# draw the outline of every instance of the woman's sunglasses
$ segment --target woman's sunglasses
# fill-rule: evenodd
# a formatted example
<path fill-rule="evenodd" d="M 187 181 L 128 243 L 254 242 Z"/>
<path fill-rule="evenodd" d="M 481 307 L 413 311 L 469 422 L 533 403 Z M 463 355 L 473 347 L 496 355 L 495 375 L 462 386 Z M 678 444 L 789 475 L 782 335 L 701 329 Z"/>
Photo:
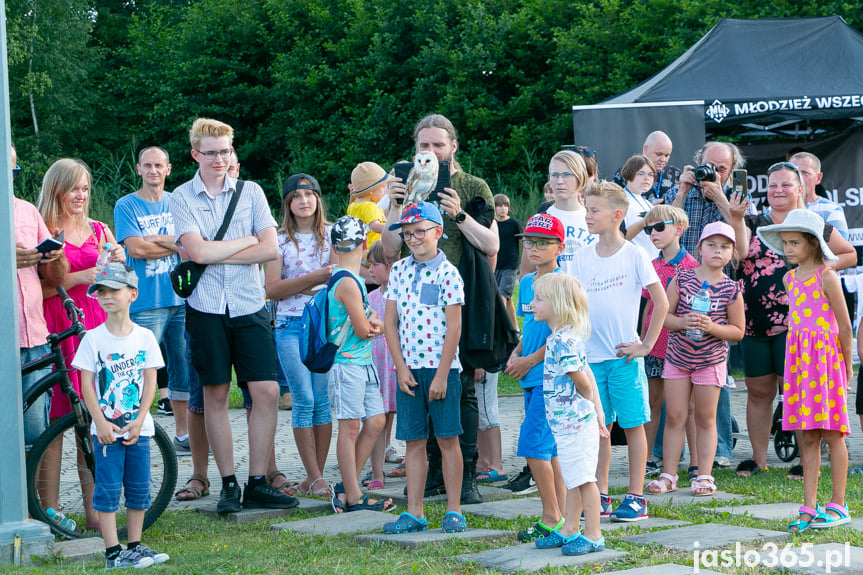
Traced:
<path fill-rule="evenodd" d="M 651 225 L 645 225 L 643 229 L 645 234 L 650 235 L 654 229 L 658 232 L 662 233 L 665 229 L 666 224 L 673 224 L 675 220 L 668 220 L 664 221 Z"/>

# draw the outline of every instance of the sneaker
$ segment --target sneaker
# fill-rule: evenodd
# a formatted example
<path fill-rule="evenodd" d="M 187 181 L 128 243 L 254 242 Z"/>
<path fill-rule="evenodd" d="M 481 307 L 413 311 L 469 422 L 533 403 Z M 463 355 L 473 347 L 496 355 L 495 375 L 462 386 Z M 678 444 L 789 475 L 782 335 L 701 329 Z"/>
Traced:
<path fill-rule="evenodd" d="M 622 502 L 609 516 L 610 520 L 620 522 L 633 522 L 648 518 L 648 511 L 646 501 L 643 496 L 638 496 L 627 493 Z"/>
<path fill-rule="evenodd" d="M 646 466 L 645 477 L 652 477 L 658 475 L 660 471 L 660 469 L 656 463 L 651 460 L 647 460 Z"/>
<path fill-rule="evenodd" d="M 173 439 L 173 445 L 176 455 L 187 455 L 191 454 L 189 439 L 188 437 L 181 441 L 175 436 Z"/>
<path fill-rule="evenodd" d="M 158 399 L 157 406 L 157 413 L 163 415 L 173 415 L 173 409 L 169 399 L 168 398 Z"/>
<path fill-rule="evenodd" d="M 613 509 L 611 500 L 609 495 L 600 494 L 600 517 L 609 517 Z M 583 519 L 583 512 L 582 517 Z"/>
<path fill-rule="evenodd" d="M 114 559 L 106 559 L 106 569 L 125 568 L 131 567 L 134 568 L 143 568 L 148 567 L 154 564 L 154 559 L 140 553 L 136 550 L 124 550 Z"/>
<path fill-rule="evenodd" d="M 714 467 L 725 468 L 729 468 L 732 462 L 729 457 L 721 456 L 716 456 L 714 460 Z"/>
<path fill-rule="evenodd" d="M 277 489 L 265 483 L 250 487 L 246 485 L 244 493 L 243 503 L 243 507 L 249 509 L 259 509 L 263 508 L 274 509 L 290 509 L 299 506 L 299 500 L 295 497 L 290 496 Z"/>
<path fill-rule="evenodd" d="M 241 489 L 239 485 L 234 482 L 227 487 L 223 487 L 220 492 L 220 498 L 217 507 L 217 511 L 221 513 L 234 513 L 238 512 L 242 509 L 241 500 Z"/>
<path fill-rule="evenodd" d="M 537 491 L 536 485 L 528 466 L 524 466 L 523 470 L 514 478 L 504 485 L 504 488 L 509 490 L 516 494 L 529 494 Z"/>
<path fill-rule="evenodd" d="M 154 564 L 159 564 L 167 562 L 170 558 L 168 554 L 155 551 L 143 545 L 139 544 L 134 550 L 136 552 L 144 556 L 152 559 Z"/>
<path fill-rule="evenodd" d="M 861 464 L 849 470 L 849 475 L 863 475 L 863 464 Z"/>

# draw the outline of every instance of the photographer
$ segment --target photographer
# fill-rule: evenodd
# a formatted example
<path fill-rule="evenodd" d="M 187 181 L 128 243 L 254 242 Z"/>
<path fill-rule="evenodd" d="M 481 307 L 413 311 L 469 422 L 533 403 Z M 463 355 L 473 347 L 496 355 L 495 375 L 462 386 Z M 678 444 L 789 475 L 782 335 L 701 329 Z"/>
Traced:
<path fill-rule="evenodd" d="M 716 221 L 731 222 L 727 189 L 726 185 L 734 169 L 743 168 L 745 161 L 736 145 L 725 142 L 708 142 L 696 154 L 695 159 L 697 166 L 685 166 L 677 187 L 670 189 L 665 198 L 665 203 L 685 210 L 690 220 L 690 225 L 681 238 L 681 245 L 691 253 L 695 253 L 696 245 L 705 226 Z M 709 174 L 711 166 L 716 174 Z M 699 180 L 696 175 L 704 179 Z"/>

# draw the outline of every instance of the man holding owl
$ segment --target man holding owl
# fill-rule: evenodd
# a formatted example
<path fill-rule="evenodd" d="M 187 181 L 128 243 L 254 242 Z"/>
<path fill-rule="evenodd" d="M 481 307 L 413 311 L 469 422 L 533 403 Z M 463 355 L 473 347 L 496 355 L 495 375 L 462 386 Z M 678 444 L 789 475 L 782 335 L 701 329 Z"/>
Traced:
<path fill-rule="evenodd" d="M 458 146 L 457 135 L 453 124 L 445 116 L 434 114 L 421 119 L 413 131 L 416 153 L 430 151 L 441 161 L 449 161 L 451 186 L 439 194 L 439 207 L 444 216 L 444 236 L 438 246 L 453 265 L 459 265 L 463 252 L 463 238 L 488 257 L 495 258 L 499 248 L 497 227 L 493 217 L 493 196 L 486 181 L 462 171 L 455 157 Z M 461 503 L 466 504 L 483 502 L 477 487 L 475 470 L 477 453 L 478 409 L 475 388 L 475 370 L 466 368 L 462 372 L 461 421 L 464 433 L 459 437 L 464 464 Z M 429 441 L 429 471 L 425 495 L 444 493 L 440 453 L 436 442 Z M 406 189 L 405 184 L 394 180 L 388 186 L 391 204 L 385 229 L 399 221 Z M 466 212 L 465 207 L 476 197 L 484 198 L 491 223 L 484 225 Z M 401 253 L 402 245 L 401 239 L 395 232 L 383 231 L 382 240 L 387 251 L 395 256 Z M 490 292 L 487 296 L 490 300 L 496 295 Z M 469 278 L 464 278 L 466 291 Z"/>

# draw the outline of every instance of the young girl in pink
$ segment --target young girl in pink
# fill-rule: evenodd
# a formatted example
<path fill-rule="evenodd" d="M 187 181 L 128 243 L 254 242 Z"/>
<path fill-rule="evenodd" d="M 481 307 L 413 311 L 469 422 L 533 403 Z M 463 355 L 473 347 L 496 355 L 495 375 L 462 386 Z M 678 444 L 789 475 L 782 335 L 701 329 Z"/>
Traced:
<path fill-rule="evenodd" d="M 787 527 L 790 532 L 830 528 L 851 522 L 845 498 L 848 461 L 848 453 L 844 438 L 849 432 L 847 409 L 848 383 L 852 376 L 852 329 L 839 278 L 825 261 L 837 259 L 823 239 L 824 223 L 820 216 L 806 209 L 797 209 L 790 212 L 783 223 L 760 227 L 756 232 L 763 243 L 797 267 L 786 273 L 784 280 L 789 302 L 788 326 L 783 387 L 783 430 L 802 430 L 801 458 L 804 478 L 804 503 L 799 509 L 799 517 Z M 822 511 L 816 500 L 820 468 L 822 439 L 829 446 L 832 483 L 831 500 Z"/>
<path fill-rule="evenodd" d="M 676 472 L 685 437 L 685 429 L 690 403 L 690 396 L 694 396 L 698 473 L 690 485 L 695 496 L 711 496 L 716 488 L 711 472 L 717 441 L 716 414 L 720 391 L 726 384 L 728 341 L 738 341 L 743 338 L 745 321 L 742 296 L 737 283 L 723 274 L 723 267 L 729 263 L 734 252 L 735 230 L 723 222 L 714 222 L 705 226 L 696 249 L 701 261 L 699 267 L 693 270 L 681 270 L 667 288 L 669 308 L 664 325 L 670 332 L 663 373 L 666 404 L 666 422 L 663 445 L 663 473 L 647 486 L 647 491 L 654 494 L 676 491 L 678 477 Z M 693 312 L 695 296 L 706 282 L 709 289 L 710 305 L 708 313 Z M 694 337 L 693 329 L 702 332 L 697 341 Z"/>
<path fill-rule="evenodd" d="M 384 488 L 383 464 L 385 460 L 391 463 L 402 463 L 403 459 L 390 444 L 391 431 L 396 411 L 396 392 L 398 388 L 395 368 L 384 337 L 380 335 L 373 342 L 372 358 L 379 377 L 386 419 L 386 423 L 372 451 L 371 458 L 372 473 L 367 486 L 367 490 L 375 490 Z M 373 282 L 380 286 L 368 294 L 369 306 L 383 319 L 386 305 L 385 293 L 390 269 L 395 260 L 386 256 L 382 243 L 378 240 L 371 244 L 367 256 L 369 272 Z"/>

